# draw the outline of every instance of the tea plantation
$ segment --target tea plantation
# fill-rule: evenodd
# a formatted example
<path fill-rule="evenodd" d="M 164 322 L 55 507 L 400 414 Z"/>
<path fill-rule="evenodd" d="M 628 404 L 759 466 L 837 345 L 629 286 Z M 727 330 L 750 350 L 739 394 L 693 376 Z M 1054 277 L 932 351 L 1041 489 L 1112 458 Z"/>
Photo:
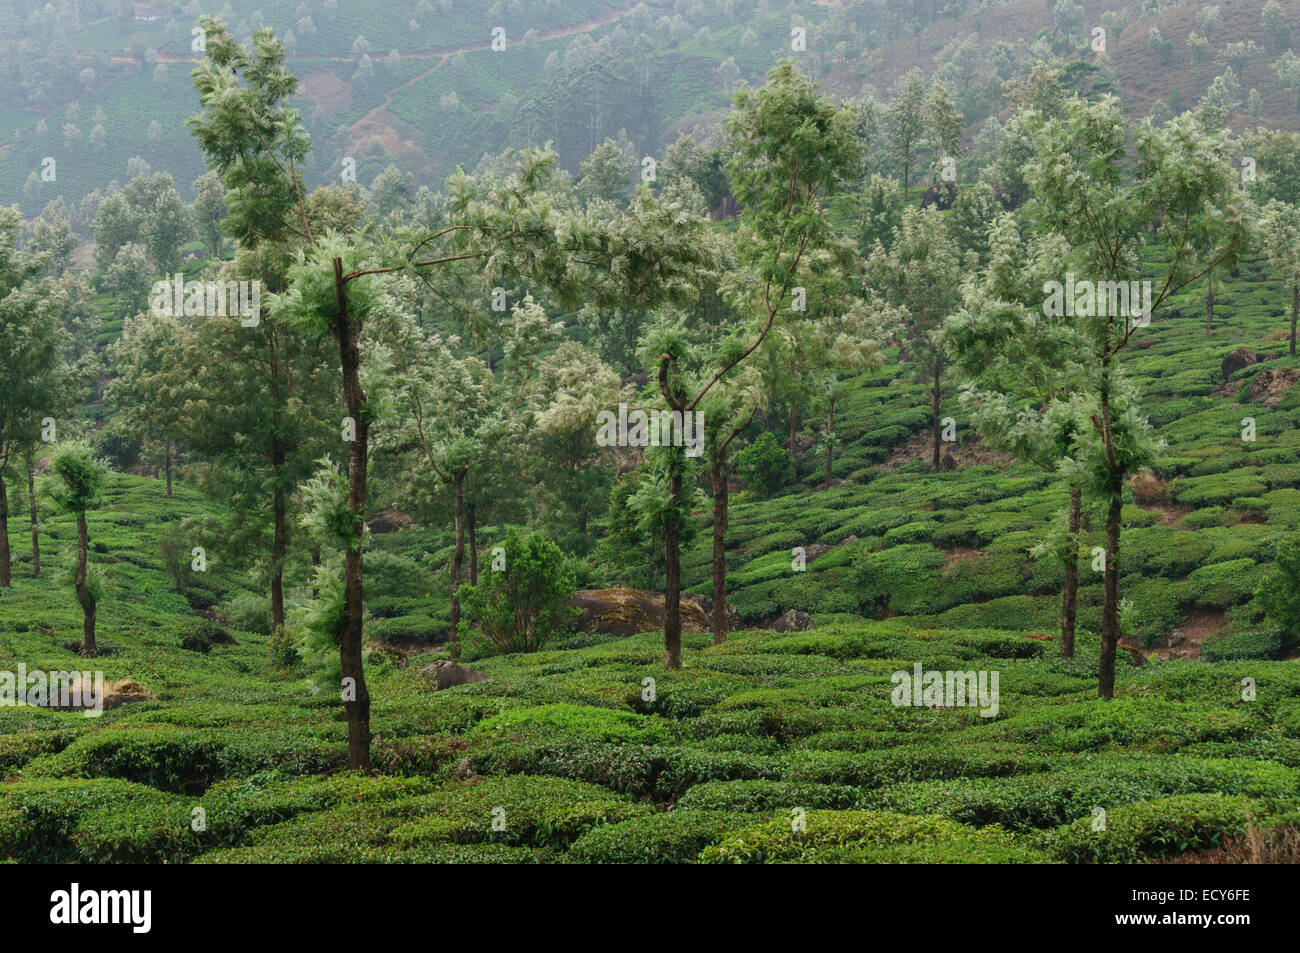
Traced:
<path fill-rule="evenodd" d="M 92 560 L 104 573 L 98 661 L 76 656 L 81 614 L 61 565 L 77 544 L 71 516 L 42 521 L 42 579 L 33 579 L 26 527 L 10 519 L 15 586 L 0 593 L 0 667 L 55 670 L 102 668 L 108 681 L 134 680 L 148 696 L 92 717 L 39 707 L 0 707 L 0 856 L 19 862 L 1070 862 L 1135 862 L 1224 849 L 1244 838 L 1279 844 L 1300 820 L 1300 674 L 1288 639 L 1263 627 L 1252 596 L 1280 541 L 1300 528 L 1300 388 L 1261 388 L 1259 374 L 1294 378 L 1300 363 L 1284 356 L 1282 295 L 1252 258 L 1221 291 L 1217 327 L 1206 335 L 1198 298 L 1188 297 L 1147 330 L 1128 363 L 1167 450 L 1126 499 L 1122 578 L 1127 645 L 1152 652 L 1122 652 L 1115 700 L 1096 699 L 1100 577 L 1083 566 L 1078 654 L 1063 661 L 1055 645 L 1061 568 L 1028 553 L 1059 516 L 1064 492 L 1050 475 L 978 456 L 977 437 L 959 428 L 956 472 L 932 473 L 905 450 L 927 423 L 923 394 L 890 364 L 861 378 L 844 411 L 834 488 L 821 492 L 817 465 L 800 488 L 771 500 L 737 499 L 727 540 L 730 595 L 746 623 L 759 624 L 793 608 L 811 613 L 813 628 L 787 633 L 748 628 L 713 646 L 708 635 L 687 635 L 683 670 L 664 669 L 662 636 L 566 635 L 534 653 L 469 659 L 489 680 L 436 692 L 418 656 L 391 647 L 436 640 L 445 625 L 445 536 L 417 528 L 374 536 L 367 583 L 374 775 L 344 772 L 346 727 L 338 700 L 307 685 L 265 633 L 241 630 L 239 604 L 254 599 L 250 579 L 214 560 L 204 577 L 169 574 L 162 544 L 171 523 L 212 506 L 184 481 L 167 500 L 161 481 L 112 473 L 100 507 L 89 513 Z M 1000 696 L 993 718 L 974 707 L 896 707 L 891 676 L 918 663 L 931 670 L 998 672 Z M 1166 661 L 1171 632 L 1193 617 L 1211 621 L 1197 650 Z M 1277 355 L 1222 381 L 1220 359 L 1238 345 Z M 705 532 L 684 560 L 687 587 L 709 591 Z M 1101 542 L 1097 519 L 1085 524 L 1085 549 Z M 792 548 L 808 551 L 806 571 L 792 572 Z M 1243 417 L 1255 418 L 1257 439 L 1242 440 Z M 224 625 L 197 614 L 216 605 Z"/>

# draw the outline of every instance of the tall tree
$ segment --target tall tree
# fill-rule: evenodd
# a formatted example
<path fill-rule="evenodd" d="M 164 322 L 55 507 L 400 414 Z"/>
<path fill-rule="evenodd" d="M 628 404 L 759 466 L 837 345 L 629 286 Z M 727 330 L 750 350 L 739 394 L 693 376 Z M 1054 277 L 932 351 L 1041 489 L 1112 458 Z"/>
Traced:
<path fill-rule="evenodd" d="M 1292 357 L 1296 356 L 1297 319 L 1300 312 L 1300 208 L 1274 200 L 1265 206 L 1261 222 L 1263 241 L 1271 263 L 1282 275 L 1284 287 L 1291 291 L 1291 314 L 1289 336 L 1289 352 Z"/>
<path fill-rule="evenodd" d="M 910 185 L 912 171 L 915 167 L 917 151 L 924 141 L 926 121 L 926 92 L 923 78 L 919 70 L 913 69 L 896 82 L 892 91 L 893 98 L 886 112 L 887 141 L 892 158 L 902 173 L 903 188 L 905 197 Z"/>
<path fill-rule="evenodd" d="M 116 412 L 112 428 L 126 437 L 140 440 L 146 453 L 155 454 L 166 485 L 166 498 L 172 498 L 173 466 L 177 446 L 183 439 L 183 427 L 186 420 L 185 401 L 192 382 L 184 359 L 182 326 L 175 317 L 160 315 L 140 315 L 126 320 L 121 335 L 108 350 L 109 361 L 119 375 L 109 385 L 106 398 Z"/>
<path fill-rule="evenodd" d="M 1071 309 L 1086 342 L 1080 359 L 1093 429 L 1080 434 L 1072 472 L 1085 488 L 1107 502 L 1101 660 L 1097 688 L 1102 699 L 1113 697 L 1115 652 L 1120 638 L 1119 583 L 1123 478 L 1155 449 L 1139 409 L 1137 391 L 1122 375 L 1121 356 L 1132 336 L 1170 296 L 1216 267 L 1234 265 L 1246 242 L 1245 199 L 1240 195 L 1225 134 L 1208 135 L 1188 113 L 1158 128 L 1147 121 L 1135 133 L 1131 156 L 1122 107 L 1114 97 L 1104 96 L 1092 104 L 1076 96 L 1067 102 L 1063 116 L 1033 121 L 1037 158 L 1027 172 L 1034 192 L 1033 214 L 1042 226 L 1062 234 L 1073 251 L 1061 264 L 1076 271 L 1088 285 L 1075 291 L 1088 307 Z M 1115 306 L 1116 294 L 1102 307 L 1096 283 L 1133 282 L 1141 277 L 1139 251 L 1146 228 L 1159 217 L 1158 236 L 1169 251 L 1153 280 L 1150 306 Z M 1073 284 L 1069 272 L 1057 280 Z"/>
<path fill-rule="evenodd" d="M 934 207 L 923 209 L 908 206 L 889 252 L 878 242 L 868 259 L 866 268 L 868 280 L 882 292 L 887 302 L 904 314 L 901 329 L 906 346 L 907 358 L 916 379 L 928 383 L 933 430 L 932 469 L 938 471 L 941 461 L 941 411 L 946 357 L 937 339 L 944 321 L 957 305 L 960 269 L 956 246 L 949 237 L 942 214 Z"/>
<path fill-rule="evenodd" d="M 97 657 L 96 629 L 97 606 L 103 595 L 102 582 L 91 572 L 88 562 L 89 545 L 86 510 L 96 505 L 103 478 L 103 467 L 94 459 L 88 447 L 79 443 L 61 449 L 54 458 L 52 468 L 62 484 L 53 490 L 54 498 L 62 509 L 75 515 L 77 526 L 78 544 L 73 581 L 78 600 L 83 610 L 83 638 L 79 654 L 88 658 Z"/>
<path fill-rule="evenodd" d="M 990 234 L 991 261 L 987 267 L 963 286 L 963 307 L 945 321 L 941 343 L 965 381 L 960 400 L 988 446 L 1055 473 L 1075 451 L 1075 437 L 1087 423 L 1079 402 L 1071 399 L 1071 379 L 1079 379 L 1080 349 L 1085 345 L 1071 316 L 1045 314 L 1042 305 L 1042 284 L 1053 279 L 1067 249 L 1059 234 L 1042 234 L 1025 244 L 1013 216 L 1005 214 L 996 219 Z M 1062 562 L 1065 573 L 1062 595 L 1060 651 L 1063 658 L 1074 654 L 1082 496 L 1078 481 L 1068 481 L 1069 501 L 1063 537 L 1054 536 L 1045 547 Z"/>
<path fill-rule="evenodd" d="M 776 67 L 760 90 L 740 90 L 727 126 L 731 188 L 741 205 L 740 272 L 757 276 L 751 292 L 753 328 L 733 337 L 719 352 L 720 362 L 700 370 L 699 379 L 689 382 L 682 364 L 690 348 L 684 332 L 660 326 L 647 340 L 646 353 L 657 352 L 657 379 L 661 395 L 673 414 L 695 414 L 709 390 L 762 346 L 780 314 L 789 316 L 792 306 L 802 306 L 802 293 L 795 290 L 804 258 L 831 257 L 839 248 L 822 204 L 855 177 L 859 155 L 854 111 L 836 106 L 819 95 L 815 87 L 788 59 Z M 684 446 L 673 446 L 669 452 L 665 544 L 665 666 L 673 670 L 681 668 L 680 541 L 684 502 L 683 485 L 689 467 Z"/>
<path fill-rule="evenodd" d="M 48 284 L 35 280 L 44 263 L 15 247 L 22 224 L 21 212 L 15 208 L 0 208 L 0 586 L 11 586 L 11 558 L 8 535 L 9 510 L 7 476 L 11 465 L 40 440 L 45 417 L 55 417 L 66 388 L 60 379 L 65 336 L 58 325 L 58 308 Z"/>
<path fill-rule="evenodd" d="M 509 182 L 484 185 L 459 172 L 448 181 L 451 197 L 446 224 L 426 235 L 387 235 L 378 240 L 313 228 L 298 169 L 309 147 L 299 112 L 286 104 L 298 81 L 284 66 L 284 48 L 268 28 L 253 34 L 251 51 L 234 41 L 221 21 L 206 17 L 207 58 L 194 72 L 204 114 L 191 121 L 210 165 L 224 173 L 237 223 L 292 230 L 305 243 L 289 273 L 289 291 L 276 299 L 271 311 L 308 335 L 333 341 L 337 349 L 350 439 L 347 495 L 334 515 L 344 549 L 343 608 L 337 622 L 344 704 L 348 722 L 349 767 L 368 769 L 370 700 L 362 662 L 364 520 L 366 515 L 370 428 L 377 415 L 363 384 L 369 347 L 363 338 L 368 318 L 384 306 L 385 282 L 398 275 L 421 276 L 458 262 L 474 263 L 492 279 L 511 273 L 551 286 L 570 304 L 584 292 L 601 304 L 648 304 L 693 295 L 703 264 L 698 241 L 700 229 L 675 209 L 660 207 L 643 194 L 618 221 L 564 220 L 541 193 L 553 169 L 554 157 L 530 151 Z"/>

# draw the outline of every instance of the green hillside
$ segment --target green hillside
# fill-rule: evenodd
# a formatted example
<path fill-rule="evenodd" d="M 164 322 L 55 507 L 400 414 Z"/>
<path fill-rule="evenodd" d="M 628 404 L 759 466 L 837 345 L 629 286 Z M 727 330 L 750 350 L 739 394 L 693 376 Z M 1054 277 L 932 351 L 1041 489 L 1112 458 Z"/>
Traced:
<path fill-rule="evenodd" d="M 1073 660 L 1028 633 L 1055 630 L 1058 578 L 1026 553 L 1062 501 L 1045 476 L 1015 467 L 980 465 L 935 475 L 915 463 L 873 472 L 915 426 L 893 364 L 857 381 L 836 470 L 851 483 L 735 505 L 728 542 L 736 604 L 747 619 L 804 608 L 817 624 L 807 632 L 738 631 L 721 647 L 689 634 L 683 671 L 664 669 L 660 636 L 574 636 L 541 652 L 473 661 L 491 680 L 435 692 L 418 656 L 383 646 L 412 636 L 384 607 L 386 600 L 420 600 L 430 583 L 376 556 L 371 646 L 375 778 L 344 774 L 344 726 L 336 703 L 273 665 L 268 636 L 221 625 L 239 644 L 213 644 L 201 607 L 253 598 L 248 577 L 213 558 L 205 577 L 182 571 L 186 597 L 165 569 L 161 541 L 176 520 L 213 507 L 183 483 L 168 501 L 159 481 L 116 474 L 89 522 L 95 560 L 110 582 L 100 609 L 100 661 L 107 680 L 134 679 L 152 696 L 92 718 L 35 708 L 0 708 L 0 853 L 24 861 L 814 862 L 1122 862 L 1223 846 L 1246 831 L 1295 822 L 1300 800 L 1300 673 L 1236 630 L 1254 618 L 1250 595 L 1279 538 L 1300 526 L 1300 467 L 1295 462 L 1300 389 L 1268 409 L 1250 394 L 1258 366 L 1221 385 L 1216 368 L 1224 350 L 1244 343 L 1263 347 L 1278 326 L 1273 288 L 1249 261 L 1221 296 L 1232 321 L 1208 338 L 1186 317 L 1156 323 L 1131 367 L 1153 395 L 1154 420 L 1170 447 L 1157 468 L 1169 505 L 1126 504 L 1126 592 L 1134 604 L 1132 637 L 1154 642 L 1195 610 L 1227 611 L 1232 623 L 1209 637 L 1201 661 L 1122 661 L 1115 702 L 1095 701 L 1096 637 L 1084 633 Z M 32 580 L 23 528 L 11 524 L 15 586 L 0 593 L 0 657 L 45 670 L 78 669 L 79 611 L 69 585 L 50 582 L 76 535 L 69 517 L 52 517 L 42 525 L 44 580 Z M 895 707 L 891 674 L 920 662 L 932 669 L 997 671 L 1001 684 L 998 711 Z M 414 530 L 376 536 L 376 553 L 439 553 L 438 539 Z M 853 573 L 863 559 L 883 566 L 889 580 L 886 621 L 858 617 L 885 608 Z M 788 572 L 792 545 L 829 544 L 802 575 Z M 1081 628 L 1097 628 L 1097 586 L 1084 575 Z M 1245 445 L 1235 435 L 1242 415 L 1257 417 L 1260 439 Z M 705 580 L 704 550 L 687 556 L 688 582 Z M 1110 834 L 1102 839 L 1092 828 L 1095 809 L 1106 811 Z M 805 832 L 790 836 L 792 811 L 803 815 Z M 191 829 L 194 809 L 204 808 L 206 830 Z M 643 700 L 644 679 L 656 680 L 655 701 Z M 1256 684 L 1254 700 L 1242 700 L 1243 678 Z"/>

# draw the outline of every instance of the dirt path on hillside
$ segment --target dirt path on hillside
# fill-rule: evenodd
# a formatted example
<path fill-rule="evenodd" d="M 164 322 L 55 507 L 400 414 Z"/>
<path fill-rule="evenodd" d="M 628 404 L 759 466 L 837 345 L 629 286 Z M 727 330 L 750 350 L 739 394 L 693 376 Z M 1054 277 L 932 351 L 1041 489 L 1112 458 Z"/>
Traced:
<path fill-rule="evenodd" d="M 1177 659 L 1192 660 L 1200 658 L 1203 645 L 1207 637 L 1228 625 L 1228 621 L 1223 611 L 1215 609 L 1192 609 L 1185 623 L 1175 628 L 1164 641 L 1152 647 L 1161 660 Z"/>

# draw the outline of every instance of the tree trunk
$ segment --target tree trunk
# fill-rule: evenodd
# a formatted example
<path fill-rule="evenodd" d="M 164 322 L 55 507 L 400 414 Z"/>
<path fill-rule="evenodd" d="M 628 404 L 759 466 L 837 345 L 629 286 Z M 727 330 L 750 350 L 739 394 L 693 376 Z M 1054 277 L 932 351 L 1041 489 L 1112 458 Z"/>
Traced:
<path fill-rule="evenodd" d="M 1290 356 L 1294 357 L 1296 353 L 1297 323 L 1297 317 L 1300 312 L 1300 281 L 1293 286 L 1293 298 L 1291 316 L 1289 350 Z"/>
<path fill-rule="evenodd" d="M 173 495 L 172 474 L 172 445 L 169 441 L 165 443 L 165 453 L 164 464 L 166 484 L 166 498 L 171 499 Z"/>
<path fill-rule="evenodd" d="M 467 507 L 467 525 L 469 558 L 470 564 L 469 568 L 471 585 L 478 586 L 478 565 L 476 535 L 476 504 L 470 503 Z"/>
<path fill-rule="evenodd" d="M 27 460 L 27 476 L 33 562 L 33 578 L 40 578 L 40 561 L 38 511 L 34 489 L 34 461 Z"/>
<path fill-rule="evenodd" d="M 321 567 L 321 558 L 318 546 L 313 546 L 311 552 L 311 561 L 314 569 Z M 313 585 L 312 592 L 312 600 L 319 598 L 319 590 L 317 586 Z M 313 572 L 313 581 L 317 578 Z"/>
<path fill-rule="evenodd" d="M 273 629 L 282 628 L 285 624 L 285 607 L 283 589 L 283 563 L 287 547 L 286 504 L 284 492 L 280 482 L 280 470 L 283 463 L 283 451 L 278 448 L 272 452 L 277 457 L 273 465 L 273 522 L 274 530 L 270 581 L 272 621 Z"/>
<path fill-rule="evenodd" d="M 11 587 L 11 559 L 8 535 L 8 517 L 9 507 L 6 486 L 2 476 L 0 476 L 0 587 Z"/>
<path fill-rule="evenodd" d="M 1099 697 L 1109 700 L 1113 697 L 1114 688 L 1116 651 L 1119 639 L 1118 601 L 1119 597 L 1118 576 L 1118 557 L 1121 523 L 1122 498 L 1117 488 L 1111 497 L 1107 511 L 1103 611 L 1098 689 Z"/>
<path fill-rule="evenodd" d="M 87 587 L 88 533 L 84 510 L 77 513 L 78 545 L 78 557 L 75 581 L 75 588 L 78 600 L 83 608 L 83 638 L 80 654 L 88 658 L 97 658 L 97 649 L 95 633 L 96 604 Z"/>
<path fill-rule="evenodd" d="M 796 451 L 796 430 L 797 420 L 795 403 L 792 398 L 789 411 L 788 432 L 788 448 L 793 457 Z"/>
<path fill-rule="evenodd" d="M 1081 511 L 1081 489 L 1076 485 L 1071 485 L 1067 536 L 1068 554 L 1065 564 L 1065 579 L 1062 600 L 1061 634 L 1060 653 L 1062 658 L 1071 658 L 1074 654 L 1078 576 L 1078 541 Z"/>
<path fill-rule="evenodd" d="M 725 539 L 728 517 L 728 492 L 726 466 L 720 454 L 710 459 L 710 475 L 713 494 L 713 540 L 712 561 L 713 599 L 711 625 L 714 645 L 721 644 L 725 641 L 727 633 Z"/>
<path fill-rule="evenodd" d="M 1108 330 L 1103 343 L 1103 356 L 1099 394 L 1100 419 L 1093 418 L 1102 439 L 1107 471 L 1107 491 L 1109 500 L 1106 523 L 1106 531 L 1101 648 L 1098 683 L 1098 695 L 1105 700 L 1113 697 L 1115 670 L 1115 656 L 1120 634 L 1118 612 L 1119 591 L 1118 582 L 1118 555 L 1122 509 L 1123 474 L 1118 465 L 1115 450 L 1110 401 L 1110 335 Z"/>
<path fill-rule="evenodd" d="M 1206 318 L 1205 331 L 1208 335 L 1212 329 L 1212 322 L 1214 306 L 1214 290 L 1213 271 L 1207 277 L 1206 304 Z"/>
<path fill-rule="evenodd" d="M 669 478 L 668 514 L 666 519 L 665 544 L 665 666 L 670 669 L 682 669 L 681 650 L 680 577 L 681 572 L 679 544 L 680 528 L 680 502 L 682 497 L 683 479 L 679 467 L 674 465 Z"/>
<path fill-rule="evenodd" d="M 824 490 L 829 491 L 831 478 L 834 412 L 834 401 L 829 402 L 826 429 L 826 437 L 827 441 L 825 459 L 824 482 Z"/>
<path fill-rule="evenodd" d="M 363 625 L 363 560 L 362 545 L 367 494 L 368 416 L 365 411 L 365 398 L 360 379 L 359 329 L 350 322 L 341 258 L 333 259 L 336 299 L 339 311 L 335 333 L 339 347 L 345 402 L 348 412 L 355 424 L 355 438 L 350 447 L 348 470 L 348 505 L 352 520 L 352 540 L 345 552 L 345 611 L 340 624 L 339 639 L 344 702 L 348 725 L 348 768 L 368 772 L 370 768 L 370 699 L 364 675 L 362 653 Z"/>
<path fill-rule="evenodd" d="M 450 569 L 450 616 L 449 637 L 450 651 L 452 660 L 458 660 L 460 653 L 458 626 L 460 611 L 458 593 L 464 545 L 463 493 L 465 470 L 462 469 L 453 474 L 454 500 L 455 542 Z"/>
<path fill-rule="evenodd" d="M 940 468 L 941 436 L 940 422 L 941 402 L 941 379 L 942 371 L 941 358 L 936 356 L 935 360 L 932 392 L 931 398 L 933 433 L 933 447 L 932 470 L 937 472 Z"/>

